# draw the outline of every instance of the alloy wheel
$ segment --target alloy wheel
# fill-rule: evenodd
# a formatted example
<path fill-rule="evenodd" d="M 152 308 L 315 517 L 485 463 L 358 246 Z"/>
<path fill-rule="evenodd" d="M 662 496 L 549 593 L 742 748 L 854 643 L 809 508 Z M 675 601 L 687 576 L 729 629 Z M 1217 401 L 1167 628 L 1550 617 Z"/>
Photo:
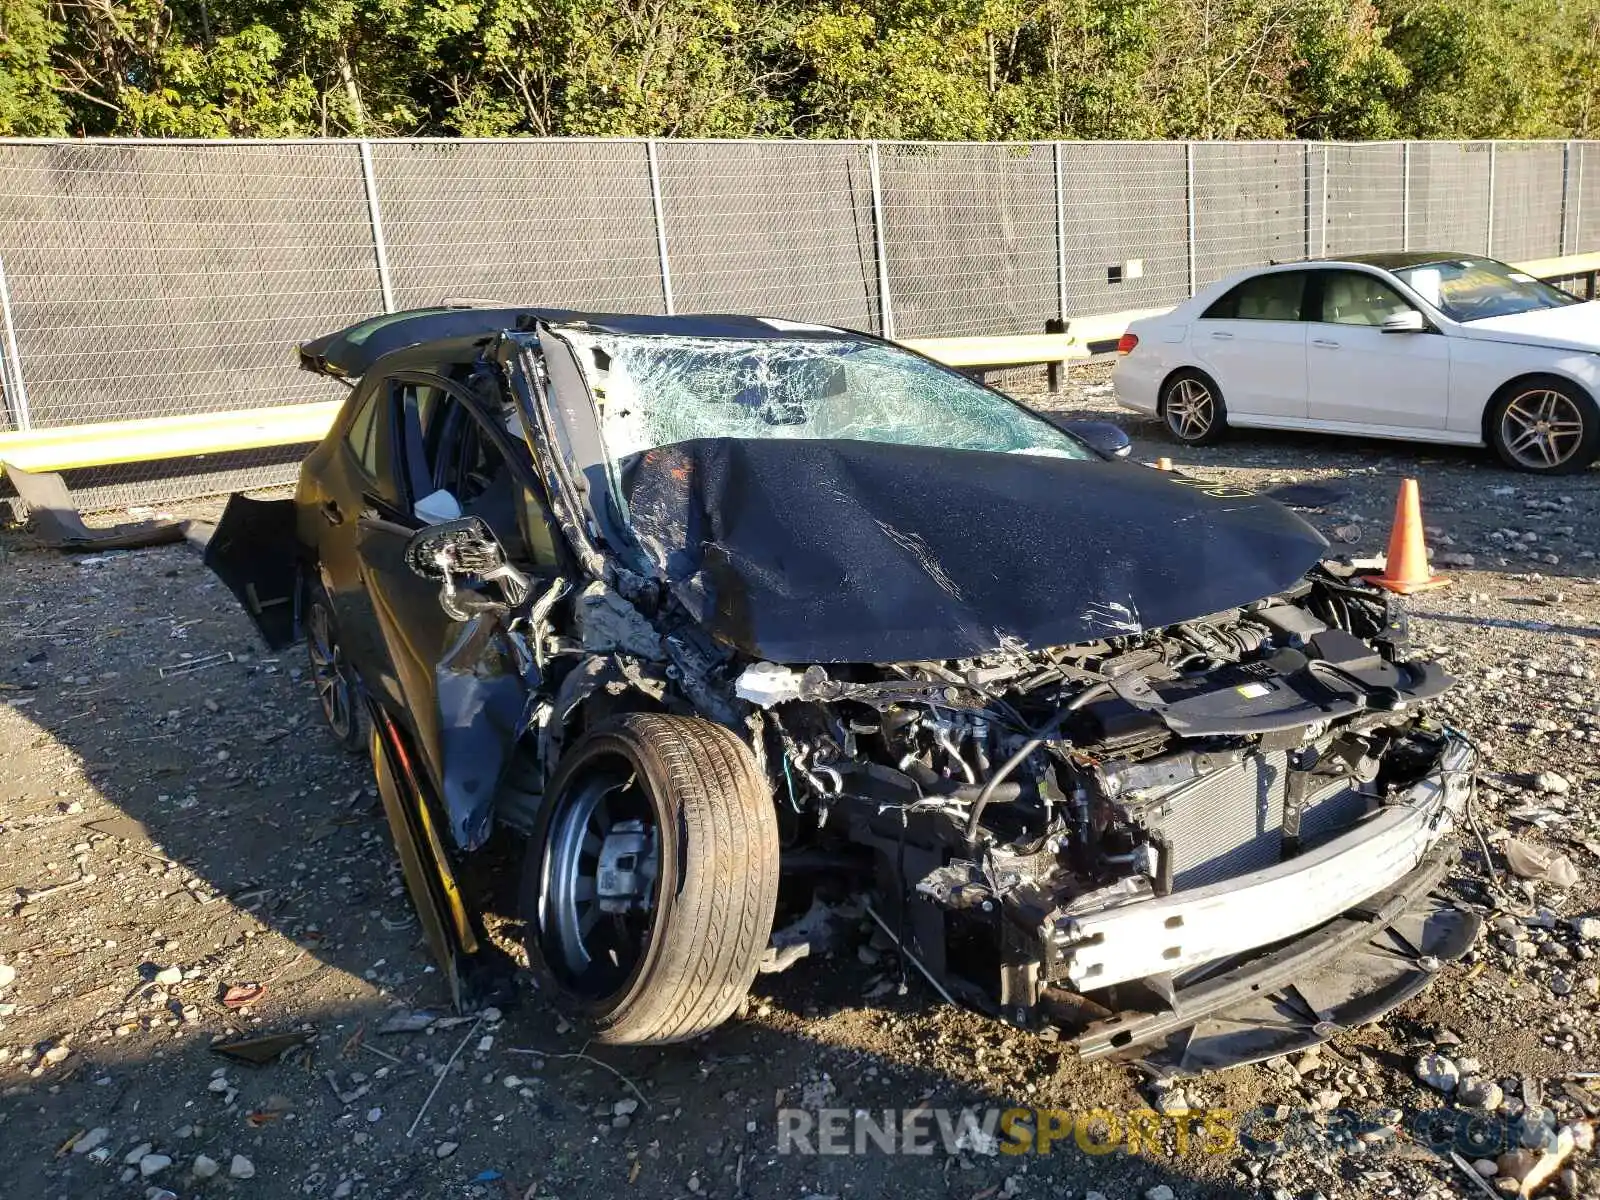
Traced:
<path fill-rule="evenodd" d="M 1559 391 L 1551 389 L 1537 389 L 1520 394 L 1510 401 L 1501 417 L 1500 438 L 1507 452 L 1518 464 L 1536 470 L 1548 470 L 1564 463 L 1576 453 L 1583 441 L 1585 432 L 1583 414 L 1573 399 Z"/>
<path fill-rule="evenodd" d="M 1166 403 L 1166 419 L 1171 430 L 1182 440 L 1191 441 L 1205 437 L 1210 430 L 1215 419 L 1215 406 L 1213 394 L 1200 380 L 1185 377 L 1176 382 L 1168 393 Z"/>
<path fill-rule="evenodd" d="M 660 843 L 651 806 L 636 777 L 595 772 L 566 792 L 551 823 L 539 900 L 539 922 L 550 961 L 561 968 L 575 990 L 596 999 L 619 988 L 643 956 L 649 943 L 655 908 L 655 883 L 660 871 Z"/>
<path fill-rule="evenodd" d="M 311 607 L 307 622 L 307 643 L 309 664 L 313 682 L 327 723 L 337 739 L 342 742 L 350 740 L 355 722 L 355 695 L 341 648 L 334 632 L 331 614 L 323 603 L 315 603 Z"/>

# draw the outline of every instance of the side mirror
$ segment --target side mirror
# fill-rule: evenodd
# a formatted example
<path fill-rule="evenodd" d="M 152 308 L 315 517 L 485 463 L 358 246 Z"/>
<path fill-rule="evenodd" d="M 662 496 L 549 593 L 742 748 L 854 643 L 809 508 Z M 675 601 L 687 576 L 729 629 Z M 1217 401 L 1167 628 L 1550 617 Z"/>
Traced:
<path fill-rule="evenodd" d="M 415 575 L 440 583 L 439 602 L 446 613 L 456 621 L 465 621 L 482 612 L 522 605 L 530 590 L 530 579 L 506 561 L 503 549 L 489 526 L 480 518 L 468 517 L 425 527 L 410 538 L 404 551 L 406 564 Z M 459 581 L 470 583 L 498 583 L 507 602 L 503 604 L 457 585 Z"/>
<path fill-rule="evenodd" d="M 1131 441 L 1127 433 L 1119 426 L 1109 421 L 1093 420 L 1068 420 L 1070 421 L 1051 422 L 1064 431 L 1074 435 L 1104 456 L 1115 458 L 1127 458 L 1131 452 Z"/>
<path fill-rule="evenodd" d="M 493 532 L 480 517 L 467 517 L 427 526 L 409 538 L 405 551 L 405 563 L 413 573 L 430 580 L 444 582 L 453 575 L 486 577 L 505 565 L 503 550 Z"/>
<path fill-rule="evenodd" d="M 1405 311 L 1392 314 L 1383 320 L 1381 327 L 1382 333 L 1417 333 L 1426 331 L 1427 325 L 1422 313 L 1412 308 Z"/>

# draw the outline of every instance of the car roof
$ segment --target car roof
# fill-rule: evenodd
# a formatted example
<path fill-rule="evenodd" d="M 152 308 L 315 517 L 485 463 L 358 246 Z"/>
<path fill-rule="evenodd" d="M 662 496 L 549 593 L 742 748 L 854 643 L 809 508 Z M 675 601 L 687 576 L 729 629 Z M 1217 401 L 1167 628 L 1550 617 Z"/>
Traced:
<path fill-rule="evenodd" d="M 1369 266 L 1388 271 L 1400 270 L 1422 265 L 1466 259 L 1483 258 L 1482 254 L 1445 250 L 1411 250 L 1407 251 L 1390 251 L 1322 257 L 1304 260 L 1306 264 L 1352 264 Z"/>
<path fill-rule="evenodd" d="M 343 378 L 362 376 L 381 358 L 389 368 L 431 361 L 471 361 L 486 340 L 504 332 L 529 332 L 541 324 L 584 327 L 601 333 L 751 340 L 790 339 L 803 334 L 807 339 L 844 340 L 865 336 L 838 328 L 736 314 L 663 315 L 589 312 L 554 308 L 443 306 L 384 314 L 303 343 L 298 349 L 303 369 Z"/>

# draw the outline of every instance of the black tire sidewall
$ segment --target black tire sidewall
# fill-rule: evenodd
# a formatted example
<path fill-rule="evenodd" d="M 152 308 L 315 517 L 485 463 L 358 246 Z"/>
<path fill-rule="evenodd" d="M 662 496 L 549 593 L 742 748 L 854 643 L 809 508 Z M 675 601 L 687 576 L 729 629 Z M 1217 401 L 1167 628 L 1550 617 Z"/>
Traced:
<path fill-rule="evenodd" d="M 1158 399 L 1158 415 L 1164 430 L 1169 437 L 1183 445 L 1202 446 L 1214 444 L 1221 439 L 1226 431 L 1226 408 L 1223 394 L 1213 379 L 1205 372 L 1197 368 L 1183 368 L 1174 372 L 1163 382 Z M 1207 388 L 1211 395 L 1214 411 L 1212 423 L 1205 434 L 1197 438 L 1186 438 L 1179 435 L 1170 422 L 1167 415 L 1168 398 L 1174 388 L 1183 380 L 1195 380 Z"/>
<path fill-rule="evenodd" d="M 345 735 L 340 735 L 328 721 L 319 698 L 318 709 L 323 718 L 322 724 L 328 735 L 342 750 L 353 755 L 367 753 L 369 749 L 369 723 L 363 706 L 361 686 L 346 657 L 341 673 L 350 692 L 350 727 Z M 307 667 L 310 672 L 311 616 L 313 609 L 321 607 L 326 613 L 330 640 L 333 645 L 339 645 L 339 627 L 332 603 L 321 583 L 313 579 L 305 583 L 305 617 L 304 630 L 307 646 Z"/>
<path fill-rule="evenodd" d="M 1600 455 L 1600 405 L 1581 387 L 1559 376 L 1525 376 L 1500 389 L 1490 406 L 1486 432 L 1488 442 L 1502 462 L 1509 468 L 1531 475 L 1559 476 L 1579 473 L 1590 467 Z M 1505 411 L 1517 397 L 1531 390 L 1550 390 L 1560 392 L 1574 402 L 1582 415 L 1584 428 L 1578 451 L 1565 462 L 1549 468 L 1530 467 L 1518 461 L 1504 444 L 1501 433 Z"/>
<path fill-rule="evenodd" d="M 684 832 L 681 816 L 668 798 L 669 788 L 656 769 L 621 732 L 620 719 L 609 721 L 587 734 L 561 761 L 528 841 L 519 888 L 519 908 L 525 927 L 524 941 L 531 969 L 543 994 L 561 1010 L 594 1030 L 603 1030 L 621 1019 L 650 988 L 653 973 L 661 958 L 665 931 L 673 919 L 684 863 Z M 619 757 L 633 767 L 643 784 L 660 835 L 660 865 L 652 899 L 654 906 L 648 942 L 636 966 L 618 990 L 604 997 L 591 1000 L 573 992 L 546 958 L 539 941 L 538 904 L 551 826 L 561 806 L 562 795 L 571 783 L 596 762 Z"/>

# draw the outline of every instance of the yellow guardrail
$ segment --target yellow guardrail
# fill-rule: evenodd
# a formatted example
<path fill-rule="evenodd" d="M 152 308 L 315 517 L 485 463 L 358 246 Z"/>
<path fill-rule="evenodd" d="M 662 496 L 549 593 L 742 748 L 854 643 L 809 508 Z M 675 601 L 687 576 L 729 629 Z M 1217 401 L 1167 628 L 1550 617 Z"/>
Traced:
<path fill-rule="evenodd" d="M 1600 271 L 1600 251 L 1559 257 L 1526 261 L 1512 265 L 1517 269 L 1538 279 L 1546 280 L 1594 274 Z"/>
<path fill-rule="evenodd" d="M 325 435 L 342 401 L 87 424 L 17 432 L 0 432 L 0 464 L 11 464 L 28 471 L 58 471 L 317 442 Z M 1117 340 L 1132 321 L 1166 312 L 1170 308 L 1147 308 L 1115 313 L 1085 315 L 1067 320 L 1065 333 L 904 339 L 901 343 L 950 366 L 965 369 L 1063 363 L 1091 357 L 1090 347 Z M 1512 264 L 1518 269 L 1543 280 L 1600 273 L 1600 251 Z"/>
<path fill-rule="evenodd" d="M 324 436 L 343 402 L 336 401 L 247 410 L 88 424 L 0 434 L 0 461 L 30 471 L 56 471 L 316 442 Z"/>

